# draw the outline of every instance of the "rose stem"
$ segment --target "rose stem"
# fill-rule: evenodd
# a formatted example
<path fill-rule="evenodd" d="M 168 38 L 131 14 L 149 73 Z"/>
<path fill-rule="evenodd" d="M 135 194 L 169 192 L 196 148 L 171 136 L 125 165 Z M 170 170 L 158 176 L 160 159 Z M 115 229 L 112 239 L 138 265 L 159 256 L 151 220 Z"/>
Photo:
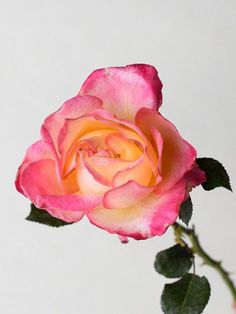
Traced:
<path fill-rule="evenodd" d="M 236 302 L 236 288 L 227 271 L 222 267 L 222 263 L 221 261 L 217 261 L 210 257 L 202 247 L 200 243 L 194 227 L 194 225 L 192 229 L 184 227 L 178 223 L 174 223 L 176 224 L 173 224 L 174 232 L 176 237 L 176 241 L 181 244 L 182 244 L 186 243 L 181 239 L 182 234 L 187 235 L 190 241 L 191 241 L 192 245 L 191 251 L 196 254 L 200 256 L 203 260 L 204 264 L 208 265 L 214 268 L 221 276 L 223 280 L 228 287 L 232 295 L 235 304 Z"/>

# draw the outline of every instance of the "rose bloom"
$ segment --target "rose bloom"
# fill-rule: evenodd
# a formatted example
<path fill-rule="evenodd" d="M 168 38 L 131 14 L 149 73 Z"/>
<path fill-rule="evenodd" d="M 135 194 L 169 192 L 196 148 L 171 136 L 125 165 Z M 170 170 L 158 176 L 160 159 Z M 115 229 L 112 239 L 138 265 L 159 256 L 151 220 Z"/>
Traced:
<path fill-rule="evenodd" d="M 196 150 L 181 137 L 174 125 L 161 115 L 158 111 L 162 101 L 162 84 L 154 67 L 149 65 L 135 64 L 124 67 L 114 67 L 96 70 L 88 77 L 77 96 L 65 102 L 59 110 L 46 118 L 41 129 L 41 139 L 28 148 L 24 160 L 19 168 L 16 181 L 16 187 L 18 191 L 30 199 L 37 207 L 45 210 L 53 216 L 68 222 L 78 222 L 85 214 L 91 223 L 111 233 L 118 234 L 124 242 L 130 237 L 138 240 L 162 235 L 170 225 L 174 223 L 178 217 L 181 203 L 187 198 L 192 187 L 200 184 L 205 180 L 205 176 L 195 163 L 196 155 Z"/>

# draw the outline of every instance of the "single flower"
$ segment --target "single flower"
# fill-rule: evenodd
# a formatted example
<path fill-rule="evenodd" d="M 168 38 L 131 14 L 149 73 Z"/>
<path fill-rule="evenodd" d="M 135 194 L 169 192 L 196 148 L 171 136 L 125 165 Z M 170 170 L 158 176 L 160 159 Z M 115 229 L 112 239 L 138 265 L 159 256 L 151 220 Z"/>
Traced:
<path fill-rule="evenodd" d="M 192 187 L 200 184 L 205 180 L 205 176 L 195 163 L 196 155 L 196 150 L 182 138 L 172 123 L 163 117 L 158 111 L 162 101 L 162 85 L 155 68 L 149 65 L 137 64 L 124 67 L 113 67 L 94 71 L 85 82 L 77 96 L 65 102 L 59 110 L 46 118 L 41 129 L 41 139 L 28 148 L 24 161 L 19 168 L 16 181 L 16 189 L 30 199 L 38 208 L 45 209 L 53 216 L 68 222 L 77 222 L 85 215 L 93 224 L 112 233 L 118 234 L 124 242 L 129 237 L 136 239 L 144 239 L 163 234 L 169 226 L 175 222 L 178 216 L 181 203 L 187 198 Z"/>

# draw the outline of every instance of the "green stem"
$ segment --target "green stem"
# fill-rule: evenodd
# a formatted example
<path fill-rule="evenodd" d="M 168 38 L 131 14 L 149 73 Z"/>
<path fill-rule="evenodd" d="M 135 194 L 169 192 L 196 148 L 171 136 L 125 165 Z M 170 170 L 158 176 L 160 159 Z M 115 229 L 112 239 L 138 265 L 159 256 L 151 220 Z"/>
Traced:
<path fill-rule="evenodd" d="M 186 243 L 181 239 L 183 234 L 187 236 L 191 242 L 192 246 L 192 252 L 200 256 L 203 260 L 204 264 L 208 265 L 214 268 L 221 276 L 223 280 L 229 289 L 232 295 L 234 301 L 236 304 L 236 287 L 235 287 L 233 282 L 230 277 L 229 273 L 222 267 L 222 263 L 221 261 L 217 261 L 210 257 L 207 252 L 203 249 L 200 243 L 197 235 L 196 235 L 194 227 L 191 229 L 185 227 L 177 223 L 176 222 L 173 226 L 175 235 L 176 237 L 176 241 L 182 245 Z"/>

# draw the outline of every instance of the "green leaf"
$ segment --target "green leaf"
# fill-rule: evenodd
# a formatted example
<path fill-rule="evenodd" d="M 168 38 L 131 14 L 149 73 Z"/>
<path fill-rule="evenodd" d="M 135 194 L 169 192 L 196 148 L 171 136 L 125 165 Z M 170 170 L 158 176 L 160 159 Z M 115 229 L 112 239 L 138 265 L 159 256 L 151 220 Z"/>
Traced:
<path fill-rule="evenodd" d="M 180 209 L 179 218 L 188 226 L 190 220 L 192 216 L 193 208 L 192 202 L 190 197 L 182 203 L 180 207 Z"/>
<path fill-rule="evenodd" d="M 181 279 L 171 284 L 166 284 L 163 291 L 161 299 L 161 305 L 162 309 L 165 314 L 198 314 L 202 313 L 204 309 L 208 302 L 210 295 L 210 286 L 208 280 L 204 277 L 200 277 L 196 275 L 191 274 L 187 274 Z"/>
<path fill-rule="evenodd" d="M 60 219 L 56 218 L 52 216 L 45 210 L 37 208 L 34 204 L 31 204 L 31 210 L 29 215 L 25 218 L 26 220 L 35 222 L 43 224 L 54 227 L 59 227 L 70 224 L 72 223 L 68 223 Z"/>
<path fill-rule="evenodd" d="M 217 187 L 223 187 L 231 191 L 233 191 L 232 190 L 229 177 L 225 169 L 221 163 L 216 160 L 212 158 L 200 158 L 196 159 L 196 161 L 199 166 L 206 174 L 207 181 L 202 184 L 203 188 L 208 191 L 213 189 Z"/>
<path fill-rule="evenodd" d="M 155 261 L 154 266 L 157 272 L 164 276 L 168 278 L 178 278 L 182 276 L 188 272 L 192 265 L 192 260 L 193 256 L 190 250 L 186 247 L 182 247 L 182 246 L 178 244 L 168 249 L 162 251 L 157 254 L 156 257 Z"/>

